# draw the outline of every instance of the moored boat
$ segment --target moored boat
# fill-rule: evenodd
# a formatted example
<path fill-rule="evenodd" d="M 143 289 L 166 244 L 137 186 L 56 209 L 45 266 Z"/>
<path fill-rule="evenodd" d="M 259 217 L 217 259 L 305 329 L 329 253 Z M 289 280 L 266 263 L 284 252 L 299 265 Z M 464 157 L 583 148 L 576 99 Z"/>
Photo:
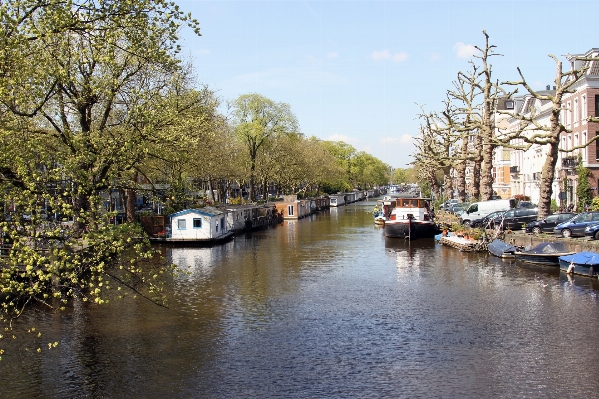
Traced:
<path fill-rule="evenodd" d="M 432 238 L 440 232 L 429 211 L 429 199 L 425 198 L 396 198 L 394 207 L 384 225 L 384 233 L 386 237 L 399 238 L 415 239 L 422 238 Z"/>
<path fill-rule="evenodd" d="M 575 254 L 562 256 L 559 257 L 559 263 L 560 269 L 568 273 L 584 275 L 592 277 L 599 275 L 599 254 L 594 252 L 580 252 Z"/>
<path fill-rule="evenodd" d="M 557 242 L 543 242 L 532 248 L 527 250 L 519 251 L 514 252 L 515 259 L 518 261 L 554 266 L 559 266 L 559 257 L 573 254 L 576 252 L 569 251 L 563 243 Z"/>
<path fill-rule="evenodd" d="M 502 258 L 515 258 L 514 253 L 519 250 L 516 246 L 507 243 L 498 239 L 496 239 L 488 244 L 488 251 L 493 255 Z"/>

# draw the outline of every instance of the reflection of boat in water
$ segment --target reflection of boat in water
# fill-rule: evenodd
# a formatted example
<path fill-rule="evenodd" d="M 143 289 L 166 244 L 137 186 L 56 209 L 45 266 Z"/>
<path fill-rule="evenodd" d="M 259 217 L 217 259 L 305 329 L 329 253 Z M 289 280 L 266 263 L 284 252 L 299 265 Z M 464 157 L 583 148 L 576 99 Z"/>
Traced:
<path fill-rule="evenodd" d="M 559 281 L 561 285 L 578 287 L 590 289 L 595 290 L 599 290 L 599 280 L 594 278 L 588 278 L 588 276 L 577 275 L 573 274 L 560 270 L 559 275 Z"/>
<path fill-rule="evenodd" d="M 384 231 L 385 236 L 395 238 L 405 238 L 409 239 L 432 238 L 440 232 L 429 211 L 429 199 L 423 198 L 396 198 L 395 205 L 388 219 L 385 220 Z"/>
<path fill-rule="evenodd" d="M 568 250 L 564 244 L 560 242 L 543 242 L 532 248 L 532 249 L 514 252 L 515 258 L 518 261 L 554 266 L 559 266 L 559 257 L 562 256 L 574 254 L 574 252 Z"/>
<path fill-rule="evenodd" d="M 416 241 L 404 240 L 398 240 L 389 237 L 385 237 L 385 249 L 389 251 L 409 251 L 418 250 L 431 249 L 435 248 L 436 243 L 434 238 L 429 238 L 421 239 Z"/>

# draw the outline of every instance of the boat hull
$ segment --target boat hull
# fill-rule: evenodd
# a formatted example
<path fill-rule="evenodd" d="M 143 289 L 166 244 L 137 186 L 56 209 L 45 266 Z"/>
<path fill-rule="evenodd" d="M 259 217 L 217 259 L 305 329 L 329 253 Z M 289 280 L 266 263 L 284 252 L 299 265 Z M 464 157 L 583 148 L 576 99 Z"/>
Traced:
<path fill-rule="evenodd" d="M 570 273 L 594 277 L 599 275 L 599 264 L 592 265 L 575 263 L 559 260 L 559 264 L 560 270 Z"/>
<path fill-rule="evenodd" d="M 509 259 L 514 259 L 514 253 L 518 249 L 514 246 L 497 239 L 488 244 L 488 252 L 495 256 L 502 258 Z"/>
<path fill-rule="evenodd" d="M 558 254 L 529 254 L 518 252 L 514 253 L 515 260 L 527 263 L 532 263 L 545 265 L 552 266 L 559 266 L 559 261 L 558 257 L 560 256 L 567 255 L 562 253 Z"/>
<path fill-rule="evenodd" d="M 594 252 L 588 252 L 580 252 L 573 255 L 560 257 L 559 262 L 560 269 L 568 273 L 576 274 L 594 277 L 599 275 L 599 254 Z"/>
<path fill-rule="evenodd" d="M 427 221 L 399 220 L 386 220 L 384 226 L 384 233 L 386 237 L 395 238 L 405 238 L 409 239 L 428 238 L 434 238 L 434 236 L 440 232 L 436 225 L 433 222 Z"/>

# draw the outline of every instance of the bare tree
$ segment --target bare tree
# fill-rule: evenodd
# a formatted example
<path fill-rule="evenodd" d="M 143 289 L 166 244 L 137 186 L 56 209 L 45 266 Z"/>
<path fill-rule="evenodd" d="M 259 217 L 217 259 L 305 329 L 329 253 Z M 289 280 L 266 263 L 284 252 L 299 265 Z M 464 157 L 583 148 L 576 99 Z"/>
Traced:
<path fill-rule="evenodd" d="M 454 191 L 452 177 L 451 173 L 455 164 L 456 143 L 461 137 L 455 133 L 453 118 L 453 111 L 449 101 L 444 101 L 445 109 L 441 114 L 435 113 L 427 114 L 423 112 L 419 117 L 424 121 L 420 128 L 421 132 L 420 136 L 415 139 L 415 143 L 416 151 L 413 155 L 415 163 L 430 165 L 436 169 L 442 171 L 444 182 L 444 196 L 448 198 L 453 198 Z"/>
<path fill-rule="evenodd" d="M 550 54 L 556 65 L 555 90 L 544 94 L 539 93 L 531 88 L 524 77 L 519 67 L 517 69 L 521 80 L 514 82 L 504 82 L 506 84 L 524 87 L 532 97 L 542 102 L 551 102 L 551 107 L 548 126 L 540 123 L 534 110 L 528 114 L 517 113 L 513 116 L 520 121 L 518 130 L 504 134 L 500 139 L 504 141 L 518 139 L 525 143 L 522 148 L 527 149 L 534 144 L 547 145 L 546 157 L 542 170 L 540 186 L 539 220 L 550 214 L 551 199 L 553 192 L 552 184 L 555 177 L 555 168 L 557 164 L 559 151 L 572 151 L 587 146 L 598 137 L 594 137 L 585 143 L 567 150 L 559 148 L 561 134 L 571 131 L 561 123 L 561 112 L 565 109 L 562 104 L 564 96 L 575 91 L 572 88 L 584 75 L 590 66 L 590 62 L 586 62 L 580 69 L 576 69 L 572 66 L 571 70 L 564 72 L 562 62 L 555 56 Z"/>

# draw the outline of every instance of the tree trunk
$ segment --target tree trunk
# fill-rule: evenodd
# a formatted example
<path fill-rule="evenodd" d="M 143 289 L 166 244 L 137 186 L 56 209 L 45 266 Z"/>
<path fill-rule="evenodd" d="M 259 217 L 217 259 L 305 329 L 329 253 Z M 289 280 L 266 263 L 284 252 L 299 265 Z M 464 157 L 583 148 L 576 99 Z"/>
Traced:
<path fill-rule="evenodd" d="M 493 181 L 494 181 L 492 173 L 493 165 L 494 145 L 488 144 L 491 140 L 493 134 L 491 129 L 487 130 L 489 131 L 484 132 L 483 140 L 487 142 L 486 144 L 483 144 L 480 188 L 481 186 L 481 200 L 485 201 L 490 200 L 493 193 Z"/>
<path fill-rule="evenodd" d="M 481 173 L 483 157 L 482 156 L 483 146 L 483 142 L 482 138 L 480 134 L 477 134 L 475 141 L 475 153 L 477 154 L 474 160 L 472 171 L 471 194 L 471 201 L 473 202 L 481 198 Z"/>
<path fill-rule="evenodd" d="M 451 175 L 451 168 L 443 168 L 444 188 L 444 195 L 446 199 L 449 198 L 453 198 L 454 192 L 453 185 L 453 181 Z"/>
<path fill-rule="evenodd" d="M 212 181 L 210 176 L 208 176 L 207 181 L 207 193 L 206 197 L 211 200 L 214 201 L 213 189 L 212 185 Z"/>
<path fill-rule="evenodd" d="M 468 155 L 468 139 L 466 135 L 462 140 L 461 149 L 461 156 L 462 160 L 456 164 L 456 174 L 457 182 L 456 182 L 458 194 L 458 198 L 460 202 L 466 202 L 466 183 L 465 179 L 466 175 L 466 167 L 467 163 L 466 158 Z"/>
<path fill-rule="evenodd" d="M 542 171 L 540 191 L 540 197 L 538 207 L 538 220 L 542 220 L 551 213 L 551 200 L 553 192 L 553 183 L 556 165 L 558 158 L 558 147 L 559 141 L 552 142 L 546 156 Z"/>

